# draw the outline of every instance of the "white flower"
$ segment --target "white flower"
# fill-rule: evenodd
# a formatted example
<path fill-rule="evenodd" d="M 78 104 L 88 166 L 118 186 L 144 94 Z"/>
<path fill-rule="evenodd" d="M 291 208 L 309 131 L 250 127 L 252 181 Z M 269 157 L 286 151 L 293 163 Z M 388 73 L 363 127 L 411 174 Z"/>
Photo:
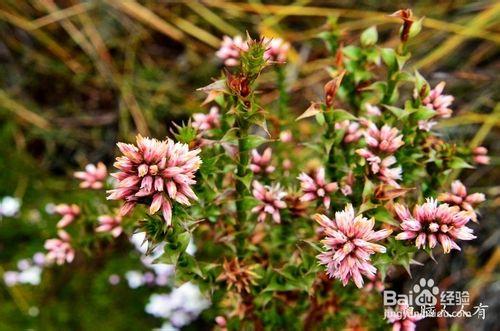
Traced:
<path fill-rule="evenodd" d="M 170 294 L 153 294 L 150 298 L 148 303 L 145 308 L 146 312 L 156 317 L 167 318 L 171 317 L 172 307 L 170 301 Z"/>
<path fill-rule="evenodd" d="M 133 289 L 137 288 L 143 285 L 144 284 L 143 275 L 142 273 L 136 270 L 130 270 L 125 273 L 125 278 L 127 279 L 129 287 Z"/>
<path fill-rule="evenodd" d="M 188 282 L 177 288 L 174 288 L 170 294 L 153 294 L 150 298 L 149 302 L 144 310 L 150 314 L 157 317 L 168 319 L 173 327 L 181 327 L 188 324 L 192 321 L 204 310 L 210 306 L 210 301 L 204 297 L 198 287 L 192 283 Z"/>
<path fill-rule="evenodd" d="M 5 196 L 0 203 L 0 216 L 12 217 L 13 216 L 18 213 L 20 209 L 21 203 L 20 199 L 14 198 L 15 197 Z"/>
<path fill-rule="evenodd" d="M 41 268 L 37 266 L 33 266 L 23 271 L 19 274 L 19 282 L 25 284 L 37 285 L 40 284 L 41 278 L 42 268 Z"/>
<path fill-rule="evenodd" d="M 19 282 L 19 273 L 15 271 L 5 271 L 3 275 L 4 281 L 7 286 L 11 287 L 15 285 Z"/>

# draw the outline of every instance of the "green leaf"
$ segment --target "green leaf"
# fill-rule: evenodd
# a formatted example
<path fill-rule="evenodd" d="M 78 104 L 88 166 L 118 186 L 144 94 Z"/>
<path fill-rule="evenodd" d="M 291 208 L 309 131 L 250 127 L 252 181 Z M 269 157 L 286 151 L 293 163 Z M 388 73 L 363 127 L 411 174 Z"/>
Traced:
<path fill-rule="evenodd" d="M 184 253 L 180 256 L 179 260 L 178 267 L 180 271 L 194 274 L 199 276 L 204 279 L 205 277 L 198 263 L 194 257 L 186 253 Z"/>
<path fill-rule="evenodd" d="M 377 207 L 375 212 L 373 216 L 377 221 L 381 221 L 381 222 L 396 226 L 399 226 L 399 222 L 389 213 L 385 207 L 381 206 Z"/>
<path fill-rule="evenodd" d="M 453 157 L 449 163 L 450 164 L 448 164 L 451 169 L 461 169 L 466 168 L 473 169 L 474 167 L 461 158 L 457 157 Z"/>
<path fill-rule="evenodd" d="M 409 34 L 409 38 L 412 38 L 419 34 L 422 28 L 422 25 L 424 17 L 422 17 L 417 21 L 412 24 L 410 28 Z"/>
<path fill-rule="evenodd" d="M 406 110 L 398 107 L 387 105 L 383 105 L 383 106 L 396 116 L 397 119 L 401 119 L 407 116 L 408 116 L 409 112 Z"/>
<path fill-rule="evenodd" d="M 430 87 L 428 83 L 424 77 L 416 70 L 415 71 L 415 83 L 416 91 L 421 95 L 419 96 L 425 97 L 429 93 Z"/>
<path fill-rule="evenodd" d="M 244 177 L 240 177 L 236 176 L 237 180 L 238 180 L 243 183 L 248 190 L 250 190 L 250 186 L 253 178 L 253 176 L 252 172 L 248 172 Z"/>
<path fill-rule="evenodd" d="M 181 254 L 184 253 L 189 243 L 191 236 L 190 232 L 186 231 L 186 232 L 181 233 L 176 236 L 175 240 L 166 243 L 164 250 L 164 254 L 158 260 L 163 263 L 177 265 L 177 263 Z"/>
<path fill-rule="evenodd" d="M 417 111 L 412 114 L 412 115 L 415 119 L 419 121 L 422 120 L 427 120 L 435 116 L 436 115 L 436 111 L 426 107 L 422 106 L 420 107 L 419 107 Z"/>
<path fill-rule="evenodd" d="M 323 126 L 325 123 L 325 118 L 323 113 L 319 113 L 315 115 L 316 122 L 321 126 Z"/>
<path fill-rule="evenodd" d="M 248 135 L 247 137 L 243 138 L 242 139 L 242 151 L 248 151 L 258 147 L 262 144 L 268 141 L 267 139 L 261 136 L 255 135 Z"/>
<path fill-rule="evenodd" d="M 398 67 L 397 66 L 396 54 L 394 50 L 390 48 L 383 48 L 381 51 L 382 60 L 390 70 L 394 70 Z"/>
<path fill-rule="evenodd" d="M 357 118 L 353 115 L 345 110 L 341 109 L 335 109 L 332 111 L 333 115 L 333 122 L 340 122 L 346 120 L 357 120 Z"/>
<path fill-rule="evenodd" d="M 378 39 L 378 34 L 377 30 L 375 26 L 373 26 L 369 28 L 365 30 L 364 30 L 360 37 L 361 45 L 365 46 L 370 46 L 375 45 Z"/>
<path fill-rule="evenodd" d="M 343 48 L 342 50 L 344 55 L 348 58 L 352 60 L 356 61 L 360 59 L 362 55 L 361 49 L 360 48 L 355 46 L 350 45 L 348 46 Z"/>

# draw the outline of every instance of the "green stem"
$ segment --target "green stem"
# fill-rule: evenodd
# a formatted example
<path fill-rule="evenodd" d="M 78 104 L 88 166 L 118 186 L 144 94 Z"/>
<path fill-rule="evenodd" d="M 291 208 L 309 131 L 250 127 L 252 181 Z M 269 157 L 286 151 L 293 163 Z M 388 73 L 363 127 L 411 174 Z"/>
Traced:
<path fill-rule="evenodd" d="M 241 232 L 244 224 L 247 220 L 247 212 L 244 206 L 244 199 L 249 193 L 247 188 L 242 179 L 246 177 L 249 171 L 249 162 L 250 160 L 249 151 L 245 150 L 244 144 L 248 136 L 249 124 L 244 116 L 242 107 L 238 105 L 238 115 L 235 122 L 235 127 L 237 128 L 238 146 L 238 156 L 239 158 L 237 166 L 236 193 L 236 206 L 237 218 L 235 228 L 236 226 L 236 248 L 237 246 L 238 256 L 242 250 L 242 247 L 244 243 L 245 237 L 244 233 Z"/>
<path fill-rule="evenodd" d="M 324 135 L 325 140 L 330 140 L 334 138 L 335 128 L 335 124 L 333 120 L 333 109 L 327 109 L 325 113 L 325 120 L 327 124 L 327 130 Z M 331 144 L 328 154 L 326 170 L 330 180 L 333 180 L 335 177 L 335 157 L 334 146 Z M 327 147 L 326 145 L 325 143 L 325 147 Z"/>

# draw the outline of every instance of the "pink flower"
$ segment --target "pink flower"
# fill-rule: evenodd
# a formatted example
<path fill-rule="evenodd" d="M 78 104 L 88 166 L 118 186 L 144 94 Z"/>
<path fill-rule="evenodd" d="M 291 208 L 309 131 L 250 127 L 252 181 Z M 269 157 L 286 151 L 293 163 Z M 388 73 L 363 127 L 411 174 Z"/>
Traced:
<path fill-rule="evenodd" d="M 119 215 L 113 217 L 113 216 L 106 215 L 102 215 L 98 217 L 98 222 L 101 224 L 94 230 L 97 232 L 107 232 L 111 233 L 113 237 L 117 237 L 121 234 L 123 229 L 122 229 L 121 225 L 122 217 Z"/>
<path fill-rule="evenodd" d="M 281 141 L 285 143 L 292 142 L 293 138 L 293 135 L 291 131 L 289 130 L 283 130 L 285 131 L 281 131 L 279 136 Z"/>
<path fill-rule="evenodd" d="M 270 39 L 268 38 L 264 38 L 264 46 L 267 42 L 267 48 L 264 54 L 265 59 L 271 62 L 277 62 L 282 63 L 286 61 L 289 49 L 290 49 L 290 44 L 286 42 L 280 38 L 274 38 Z"/>
<path fill-rule="evenodd" d="M 70 263 L 74 260 L 75 254 L 74 250 L 69 242 L 71 238 L 65 231 L 61 230 L 58 234 L 60 238 L 50 239 L 46 240 L 44 246 L 48 251 L 46 258 L 49 263 L 55 262 L 59 265 L 66 263 L 64 262 Z"/>
<path fill-rule="evenodd" d="M 59 228 L 63 228 L 67 226 L 74 221 L 74 219 L 80 215 L 80 209 L 77 205 L 73 204 L 72 205 L 64 204 L 60 204 L 55 207 L 55 212 L 62 216 L 61 220 L 57 223 L 57 227 Z"/>
<path fill-rule="evenodd" d="M 166 223 L 170 226 L 172 221 L 172 200 L 187 206 L 191 204 L 190 200 L 198 200 L 190 185 L 196 184 L 195 175 L 201 164 L 200 154 L 200 149 L 189 150 L 188 145 L 180 143 L 175 143 L 170 139 L 160 141 L 156 139 L 148 138 L 137 135 L 137 146 L 130 144 L 120 143 L 116 144 L 124 156 L 118 157 L 114 165 L 120 171 L 111 175 L 119 181 L 116 189 L 109 190 L 108 200 L 124 200 L 125 202 L 120 211 L 121 216 L 127 215 L 138 203 L 150 205 L 149 211 L 152 215 L 161 210 Z"/>
<path fill-rule="evenodd" d="M 385 247 L 373 242 L 382 240 L 390 235 L 391 230 L 385 230 L 374 231 L 374 219 L 366 219 L 361 215 L 355 216 L 352 204 L 348 204 L 344 211 L 336 212 L 334 220 L 329 219 L 326 215 L 314 214 L 313 219 L 321 225 L 326 236 L 322 242 L 326 251 L 317 256 L 321 264 L 326 266 L 329 277 L 340 279 L 345 287 L 351 278 L 359 289 L 363 286 L 363 281 L 362 274 L 368 277 L 375 276 L 377 270 L 371 263 L 371 255 L 376 252 L 383 253 L 386 251 Z"/>
<path fill-rule="evenodd" d="M 286 208 L 286 203 L 282 200 L 287 194 L 281 190 L 281 188 L 279 184 L 271 186 L 265 186 L 257 181 L 253 181 L 252 185 L 253 187 L 252 193 L 255 198 L 260 201 L 260 204 L 252 209 L 252 213 L 258 213 L 258 221 L 261 222 L 265 221 L 267 214 L 271 215 L 275 223 L 281 223 L 280 211 L 278 210 Z"/>
<path fill-rule="evenodd" d="M 101 189 L 105 180 L 107 176 L 107 169 L 105 165 L 100 161 L 97 165 L 91 164 L 86 165 L 85 171 L 79 171 L 74 173 L 74 177 L 82 180 L 80 187 L 82 188 Z"/>
<path fill-rule="evenodd" d="M 339 122 L 335 123 L 335 129 L 338 130 L 344 130 L 344 136 L 343 140 L 346 144 L 347 143 L 355 142 L 359 140 L 363 134 L 362 130 L 359 128 L 359 124 L 356 122 L 352 122 L 348 120 L 346 120 Z"/>
<path fill-rule="evenodd" d="M 380 164 L 379 179 L 396 188 L 399 188 L 400 186 L 396 181 L 402 179 L 402 170 L 401 166 L 389 168 L 397 162 L 395 156 L 390 156 L 383 159 Z"/>
<path fill-rule="evenodd" d="M 442 193 L 438 196 L 438 200 L 449 204 L 458 206 L 462 209 L 473 213 L 473 220 L 476 221 L 476 214 L 474 210 L 475 207 L 482 202 L 485 201 L 485 195 L 482 193 L 475 193 L 468 195 L 466 188 L 461 181 L 457 180 L 452 183 L 451 188 L 451 192 Z"/>
<path fill-rule="evenodd" d="M 477 164 L 482 165 L 486 165 L 490 163 L 490 158 L 487 154 L 488 152 L 487 148 L 486 148 L 482 146 L 477 146 L 479 147 L 474 148 L 472 152 L 473 154 L 473 161 Z"/>
<path fill-rule="evenodd" d="M 272 151 L 270 147 L 267 147 L 261 155 L 256 149 L 252 150 L 252 154 L 250 168 L 255 174 L 261 173 L 266 174 L 272 173 L 275 169 L 275 167 L 271 165 Z"/>
<path fill-rule="evenodd" d="M 397 311 L 395 311 L 389 308 L 387 311 L 387 318 L 389 322 L 393 324 L 392 329 L 394 331 L 415 331 L 416 327 L 416 322 L 424 318 L 419 312 L 414 312 L 413 309 L 405 305 L 399 305 Z"/>
<path fill-rule="evenodd" d="M 380 272 L 378 272 L 374 275 L 366 276 L 369 280 L 366 284 L 364 288 L 364 290 L 368 291 L 372 291 L 374 289 L 379 292 L 380 292 L 384 291 L 385 287 L 385 285 L 382 279 Z"/>
<path fill-rule="evenodd" d="M 304 193 L 300 199 L 300 200 L 304 202 L 316 200 L 321 200 L 326 208 L 329 208 L 331 200 L 330 194 L 334 192 L 339 188 L 336 182 L 327 183 L 325 179 L 325 169 L 321 166 L 311 177 L 305 173 L 301 173 L 298 177 L 300 181 L 302 191 Z"/>
<path fill-rule="evenodd" d="M 351 170 L 343 179 L 342 177 L 341 186 L 341 191 L 344 196 L 348 196 L 352 194 L 353 193 L 353 189 L 352 188 L 355 182 L 355 178 L 353 173 Z"/>
<path fill-rule="evenodd" d="M 436 116 L 443 118 L 449 118 L 453 111 L 449 107 L 453 103 L 454 97 L 450 95 L 445 95 L 442 93 L 444 89 L 446 82 L 440 82 L 435 88 L 431 90 L 428 96 L 423 99 L 423 105 L 428 108 L 436 111 Z"/>
<path fill-rule="evenodd" d="M 248 50 L 248 46 L 247 42 L 243 40 L 242 36 L 237 36 L 233 38 L 228 36 L 224 36 L 220 49 L 216 53 L 217 57 L 219 57 L 223 61 L 226 66 L 235 66 L 239 65 L 240 52 Z"/>
<path fill-rule="evenodd" d="M 218 111 L 218 108 L 214 106 L 210 110 L 208 114 L 198 113 L 193 114 L 193 120 L 192 126 L 202 132 L 216 128 L 220 126 L 220 115 Z"/>
<path fill-rule="evenodd" d="M 381 116 L 381 111 L 379 107 L 371 105 L 370 103 L 365 103 L 365 110 L 366 108 L 367 115 L 372 116 Z"/>
<path fill-rule="evenodd" d="M 403 135 L 399 134 L 399 130 L 396 128 L 392 128 L 386 124 L 379 130 L 376 125 L 372 122 L 367 122 L 368 129 L 365 132 L 365 139 L 369 149 L 375 153 L 379 153 L 379 152 L 392 154 L 404 144 L 403 140 L 402 142 Z"/>
<path fill-rule="evenodd" d="M 420 120 L 419 122 L 418 120 L 418 125 L 419 129 L 425 131 L 429 132 L 437 123 L 436 121 L 426 120 Z"/>
<path fill-rule="evenodd" d="M 402 179 L 402 170 L 401 166 L 390 168 L 393 165 L 397 163 L 396 158 L 392 155 L 382 159 L 374 154 L 366 148 L 363 149 L 359 149 L 355 152 L 364 158 L 365 158 L 369 165 L 373 174 L 378 174 L 379 179 L 384 182 L 394 187 L 399 188 L 400 186 L 396 181 Z"/>
<path fill-rule="evenodd" d="M 443 248 L 444 253 L 448 253 L 453 249 L 461 250 L 456 243 L 457 240 L 471 240 L 476 238 L 473 234 L 473 230 L 465 225 L 472 219 L 472 213 L 469 211 L 460 211 L 460 208 L 456 206 L 451 207 L 447 204 L 439 204 L 435 199 L 429 198 L 424 204 L 415 206 L 412 215 L 406 206 L 399 204 L 394 205 L 396 213 L 401 221 L 401 227 L 403 231 L 396 236 L 396 240 L 410 240 L 415 239 L 415 245 L 419 248 L 427 246 L 432 249 L 439 242 Z"/>

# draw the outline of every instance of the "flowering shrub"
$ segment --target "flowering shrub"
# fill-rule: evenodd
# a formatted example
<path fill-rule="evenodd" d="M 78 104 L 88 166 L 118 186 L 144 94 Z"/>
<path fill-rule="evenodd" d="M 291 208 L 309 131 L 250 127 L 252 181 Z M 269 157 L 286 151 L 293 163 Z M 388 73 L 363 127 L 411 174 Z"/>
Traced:
<path fill-rule="evenodd" d="M 133 239 L 149 272 L 129 271 L 125 276 L 133 289 L 144 284 L 171 285 L 172 292 L 152 295 L 145 309 L 148 313 L 166 319 L 169 327 L 180 328 L 198 317 L 204 310 L 220 329 L 267 329 L 341 327 L 352 324 L 348 316 L 367 314 L 373 327 L 383 327 L 392 322 L 395 329 L 413 329 L 418 319 L 382 320 L 381 304 L 372 304 L 385 285 L 388 269 L 402 267 L 409 270 L 415 254 L 421 249 L 432 255 L 439 244 L 445 254 L 476 237 L 469 221 L 477 221 L 477 205 L 486 199 L 481 193 L 470 194 L 461 182 L 455 181 L 448 192 L 453 170 L 489 163 L 485 148 L 470 149 L 447 142 L 434 131 L 440 119 L 453 116 L 453 97 L 444 94 L 445 82 L 431 87 L 421 74 L 406 66 L 410 56 L 407 41 L 419 33 L 421 22 L 411 18 L 411 12 L 401 11 L 395 14 L 403 19 L 400 44 L 394 49 L 377 46 L 378 35 L 375 26 L 363 31 L 359 44 L 344 46 L 331 32 L 323 35 L 335 60 L 326 68 L 332 77 L 324 86 L 324 100 L 311 100 L 311 106 L 297 117 L 292 110 L 286 78 L 286 62 L 292 45 L 278 38 L 247 39 L 226 36 L 217 55 L 225 66 L 220 78 L 199 90 L 207 93 L 208 112 L 195 113 L 188 123 L 172 125 L 173 137 L 159 139 L 137 135 L 135 144 L 119 142 L 114 173 L 108 179 L 105 164 L 91 165 L 74 174 L 83 189 L 96 190 L 97 206 L 57 205 L 53 211 L 62 217 L 54 228 L 57 237 L 46 240 L 46 264 L 69 264 L 96 245 L 77 235 L 91 220 L 97 238 L 108 245 L 115 238 L 140 234 L 140 240 Z M 260 77 L 262 72 L 271 72 L 276 81 L 277 101 L 271 106 L 262 106 L 259 99 Z M 118 284 L 121 275 L 110 275 L 109 284 Z M 303 121 L 312 121 L 313 131 L 304 130 Z M 10 273 L 8 280 L 13 283 L 15 274 Z M 188 248 L 195 243 L 196 254 Z"/>

